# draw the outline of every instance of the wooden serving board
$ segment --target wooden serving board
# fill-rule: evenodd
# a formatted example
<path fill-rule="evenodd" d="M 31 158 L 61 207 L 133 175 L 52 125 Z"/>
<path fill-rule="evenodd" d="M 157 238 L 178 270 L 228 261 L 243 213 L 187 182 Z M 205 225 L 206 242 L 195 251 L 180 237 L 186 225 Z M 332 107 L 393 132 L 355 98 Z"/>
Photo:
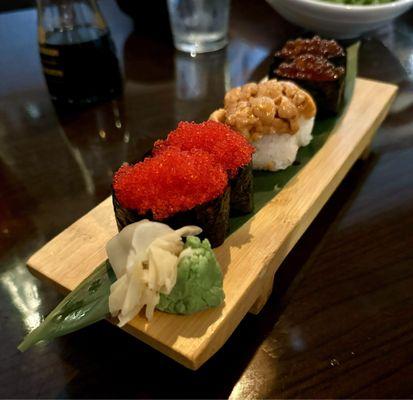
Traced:
<path fill-rule="evenodd" d="M 139 315 L 123 329 L 189 368 L 197 369 L 222 346 L 248 311 L 256 313 L 261 310 L 272 290 L 274 274 L 279 266 L 342 180 L 356 160 L 363 154 L 386 115 L 397 91 L 397 86 L 357 78 L 352 99 L 344 116 L 324 145 L 299 173 L 274 198 L 243 226 L 227 238 L 224 244 L 214 251 L 223 269 L 224 277 L 225 305 L 189 316 L 181 316 L 155 312 L 153 320 L 149 323 Z M 28 264 L 31 271 L 41 279 L 49 281 L 65 292 L 72 290 L 106 259 L 105 243 L 117 233 L 111 200 L 108 198 L 49 242 L 29 259 Z"/>

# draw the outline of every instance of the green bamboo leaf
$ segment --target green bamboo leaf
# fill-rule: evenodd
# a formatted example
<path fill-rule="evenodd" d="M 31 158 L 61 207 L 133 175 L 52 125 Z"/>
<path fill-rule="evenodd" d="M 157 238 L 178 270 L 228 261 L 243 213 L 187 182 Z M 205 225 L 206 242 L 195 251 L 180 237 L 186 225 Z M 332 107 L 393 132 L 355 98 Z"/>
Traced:
<path fill-rule="evenodd" d="M 116 279 L 113 271 L 108 261 L 105 261 L 87 278 L 74 290 L 61 301 L 58 305 L 37 328 L 30 333 L 17 348 L 21 351 L 25 351 L 37 342 L 44 340 L 50 340 L 69 333 L 78 330 L 105 318 L 109 314 L 108 301 L 110 290 L 110 286 Z"/>
<path fill-rule="evenodd" d="M 105 261 L 87 278 L 59 304 L 35 330 L 30 333 L 18 347 L 19 351 L 25 351 L 38 342 L 44 340 L 50 340 L 85 327 L 107 317 L 109 313 L 108 302 L 110 291 L 110 286 L 116 279 L 113 271 L 108 261 Z M 313 133 L 314 138 L 309 145 L 299 150 L 297 157 L 297 162 L 286 170 L 277 172 L 259 171 L 254 171 L 254 195 L 255 207 L 254 212 L 244 216 L 231 218 L 230 227 L 230 234 L 246 222 L 282 189 L 287 183 L 312 157 L 324 144 L 332 130 L 342 116 L 338 116 L 316 121 Z M 352 94 L 357 73 L 357 59 L 359 43 L 347 48 L 347 64 L 346 81 L 345 104 L 348 104 Z"/>

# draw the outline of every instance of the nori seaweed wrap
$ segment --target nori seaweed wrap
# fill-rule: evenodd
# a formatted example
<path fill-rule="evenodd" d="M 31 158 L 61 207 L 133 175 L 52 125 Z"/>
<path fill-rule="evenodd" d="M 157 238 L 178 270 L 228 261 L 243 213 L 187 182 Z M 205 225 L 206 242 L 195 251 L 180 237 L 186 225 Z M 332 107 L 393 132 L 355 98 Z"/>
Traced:
<path fill-rule="evenodd" d="M 202 237 L 208 238 L 213 247 L 219 246 L 224 241 L 229 228 L 230 191 L 227 174 L 211 155 L 201 150 L 185 151 L 174 148 L 169 148 L 163 152 L 134 165 L 124 165 L 115 173 L 112 188 L 113 205 L 119 231 L 129 224 L 145 218 L 167 224 L 175 229 L 187 225 L 196 225 L 203 229 Z"/>
<path fill-rule="evenodd" d="M 324 40 L 317 37 L 310 39 L 299 39 L 287 42 L 285 46 L 279 51 L 275 53 L 269 74 L 270 79 L 275 78 L 281 80 L 291 80 L 310 93 L 317 103 L 319 115 L 335 114 L 339 112 L 343 103 L 345 76 L 346 57 L 345 52 L 341 46 L 333 40 Z"/>
<path fill-rule="evenodd" d="M 113 189 L 112 192 L 112 198 L 117 226 L 119 231 L 129 224 L 145 219 L 153 220 L 169 225 L 172 229 L 177 229 L 183 226 L 192 225 L 201 227 L 204 231 L 198 236 L 208 239 L 212 247 L 216 247 L 222 244 L 224 241 L 229 229 L 230 188 L 228 186 L 222 195 L 204 204 L 195 207 L 186 211 L 179 212 L 165 219 L 161 220 L 155 219 L 151 210 L 142 215 L 137 211 L 133 209 L 129 209 L 121 206 Z"/>
<path fill-rule="evenodd" d="M 253 199 L 253 184 L 252 161 L 246 165 L 238 169 L 237 173 L 234 177 L 229 180 L 231 188 L 230 201 L 230 215 L 234 216 L 247 214 L 253 211 L 254 204 Z"/>

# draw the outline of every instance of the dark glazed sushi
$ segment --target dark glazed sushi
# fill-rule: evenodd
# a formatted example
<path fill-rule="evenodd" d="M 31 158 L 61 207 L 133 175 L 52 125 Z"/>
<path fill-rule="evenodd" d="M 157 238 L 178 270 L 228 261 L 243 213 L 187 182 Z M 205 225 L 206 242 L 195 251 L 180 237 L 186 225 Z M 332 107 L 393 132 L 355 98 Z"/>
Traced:
<path fill-rule="evenodd" d="M 280 51 L 276 52 L 270 70 L 269 77 L 279 79 L 292 81 L 296 83 L 311 94 L 315 100 L 320 114 L 325 114 L 338 113 L 343 102 L 346 58 L 345 52 L 341 46 L 334 40 L 325 40 L 317 36 L 311 39 L 299 39 L 292 41 L 288 41 Z"/>
<path fill-rule="evenodd" d="M 199 124 L 191 122 L 180 122 L 177 129 L 169 134 L 166 140 L 160 140 L 155 143 L 154 150 L 155 155 L 160 153 L 171 146 L 188 151 L 195 149 L 206 151 L 213 156 L 217 163 L 221 165 L 228 174 L 231 188 L 230 201 L 230 211 L 231 215 L 236 215 L 250 213 L 253 209 L 252 172 L 252 155 L 254 151 L 254 147 L 249 144 L 248 140 L 225 124 L 213 121 L 207 121 Z"/>
<path fill-rule="evenodd" d="M 318 57 L 322 57 L 338 65 L 345 66 L 345 61 L 346 57 L 344 49 L 334 40 L 321 39 L 318 35 L 313 37 L 314 38 L 306 39 L 299 38 L 299 39 L 287 41 L 281 50 L 275 53 L 275 57 L 277 57 L 281 60 L 291 60 L 301 55 L 310 54 Z"/>
<path fill-rule="evenodd" d="M 209 239 L 213 247 L 219 246 L 224 240 L 229 227 L 229 196 L 228 177 L 221 165 L 216 163 L 212 156 L 201 150 L 184 151 L 171 147 L 152 158 L 148 158 L 134 165 L 124 165 L 114 174 L 112 193 L 116 220 L 119 231 L 127 225 L 145 218 L 165 223 L 175 229 L 188 225 L 195 225 L 203 228 L 203 235 Z"/>

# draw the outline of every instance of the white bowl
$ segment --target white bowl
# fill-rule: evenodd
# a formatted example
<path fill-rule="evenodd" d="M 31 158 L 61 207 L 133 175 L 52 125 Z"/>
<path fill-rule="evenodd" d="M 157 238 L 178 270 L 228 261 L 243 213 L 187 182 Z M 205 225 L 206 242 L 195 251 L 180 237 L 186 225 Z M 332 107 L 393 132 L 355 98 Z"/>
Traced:
<path fill-rule="evenodd" d="M 317 0 L 266 0 L 277 12 L 290 22 L 310 30 L 326 36 L 338 38 L 354 38 L 359 36 L 363 33 L 385 25 L 395 18 L 407 11 L 413 4 L 413 0 L 397 0 L 393 2 L 377 5 L 345 5 Z"/>

